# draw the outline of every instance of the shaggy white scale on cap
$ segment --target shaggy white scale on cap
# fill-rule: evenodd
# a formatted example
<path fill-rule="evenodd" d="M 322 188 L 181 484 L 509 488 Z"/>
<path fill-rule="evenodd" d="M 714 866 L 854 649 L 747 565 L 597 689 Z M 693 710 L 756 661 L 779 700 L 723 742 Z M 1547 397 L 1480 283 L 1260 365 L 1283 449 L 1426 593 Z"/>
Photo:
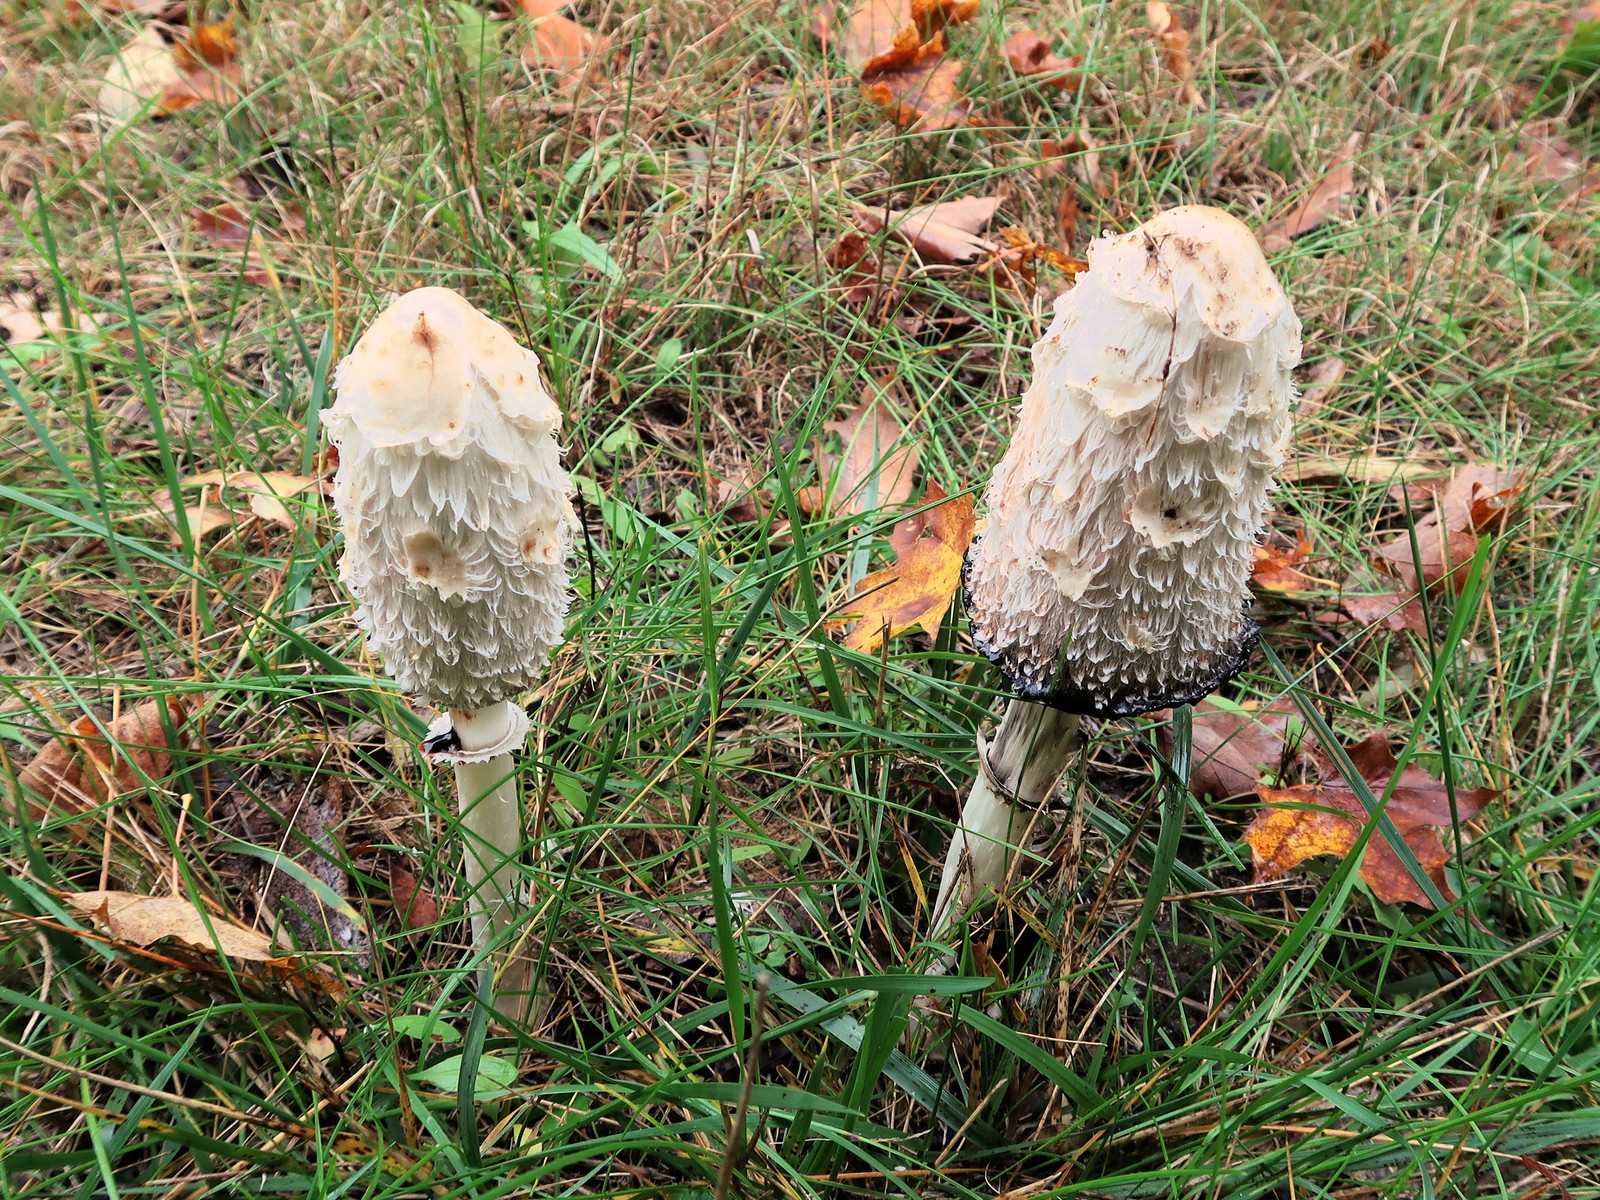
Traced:
<path fill-rule="evenodd" d="M 538 357 L 453 291 L 429 286 L 401 296 L 374 321 L 336 370 L 336 403 L 322 417 L 341 458 L 333 498 L 347 538 L 340 575 L 358 602 L 357 619 L 401 689 L 437 707 L 471 712 L 530 688 L 563 634 L 568 598 L 567 551 L 576 520 L 558 443 L 561 412 L 542 384 Z"/>
<path fill-rule="evenodd" d="M 966 558 L 967 603 L 977 643 L 1003 670 L 1019 695 L 1069 712 L 1122 717 L 1198 700 L 1238 673 L 1255 643 L 1256 627 L 1245 615 L 1253 551 L 1290 432 L 1291 374 L 1300 357 L 1300 325 L 1251 231 L 1221 210 L 1192 206 L 1166 211 L 1130 233 L 1100 237 L 1089 250 L 1089 269 L 1057 303 L 1053 324 L 1034 348 L 1035 376 L 1023 399 L 1017 430 L 987 489 L 988 526 Z"/>

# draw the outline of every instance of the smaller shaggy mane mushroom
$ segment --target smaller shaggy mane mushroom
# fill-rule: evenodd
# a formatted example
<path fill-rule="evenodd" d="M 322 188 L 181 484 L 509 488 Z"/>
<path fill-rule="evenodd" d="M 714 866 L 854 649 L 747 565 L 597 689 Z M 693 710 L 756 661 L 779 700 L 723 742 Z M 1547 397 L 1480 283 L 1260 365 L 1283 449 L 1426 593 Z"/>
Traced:
<path fill-rule="evenodd" d="M 576 521 L 557 442 L 561 413 L 541 382 L 538 357 L 448 288 L 429 287 L 409 292 L 385 310 L 336 369 L 336 401 L 323 420 L 341 456 L 333 499 L 347 534 L 340 575 L 360 603 L 356 617 L 401 689 L 441 709 L 474 710 L 534 686 L 552 648 L 562 643 L 568 598 L 567 549 Z"/>
<path fill-rule="evenodd" d="M 340 575 L 357 601 L 356 619 L 402 690 L 443 710 L 424 747 L 455 770 L 475 941 L 482 947 L 512 927 L 521 912 L 519 861 L 525 842 L 512 755 L 524 744 L 530 721 L 513 698 L 532 687 L 563 635 L 569 596 L 566 556 L 576 521 L 558 442 L 561 412 L 541 381 L 539 359 L 503 329 L 449 289 L 429 286 L 397 298 L 369 327 L 335 372 L 336 401 L 322 419 L 341 457 L 332 497 L 346 537 Z M 494 953 L 505 974 L 496 1003 L 503 1016 L 526 1016 L 531 1002 L 531 963 L 502 945 Z"/>

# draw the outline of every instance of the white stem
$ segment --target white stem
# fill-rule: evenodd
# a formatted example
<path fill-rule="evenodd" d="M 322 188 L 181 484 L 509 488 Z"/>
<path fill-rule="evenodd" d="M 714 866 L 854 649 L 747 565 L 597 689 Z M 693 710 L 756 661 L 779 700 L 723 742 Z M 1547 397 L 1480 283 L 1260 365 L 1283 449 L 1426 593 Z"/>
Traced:
<path fill-rule="evenodd" d="M 979 770 L 947 854 L 931 920 L 931 936 L 939 937 L 956 916 L 1004 882 L 1010 857 L 1026 830 L 1033 812 L 1047 800 L 1080 746 L 1079 716 L 1015 698 L 1009 703 L 993 742 L 986 748 L 979 738 Z"/>
<path fill-rule="evenodd" d="M 465 849 L 465 878 L 468 886 L 471 923 L 475 949 L 487 945 L 517 923 L 525 910 L 517 894 L 521 876 L 519 865 L 524 835 L 512 753 L 506 752 L 478 762 L 456 760 L 454 764 Z M 473 711 L 451 710 L 450 717 L 463 755 L 504 742 L 518 715 L 508 700 Z M 503 1015 L 517 1020 L 528 1017 L 532 963 L 525 956 L 512 957 L 511 947 L 491 958 L 491 970 L 500 979 L 495 991 L 495 1008 Z"/>

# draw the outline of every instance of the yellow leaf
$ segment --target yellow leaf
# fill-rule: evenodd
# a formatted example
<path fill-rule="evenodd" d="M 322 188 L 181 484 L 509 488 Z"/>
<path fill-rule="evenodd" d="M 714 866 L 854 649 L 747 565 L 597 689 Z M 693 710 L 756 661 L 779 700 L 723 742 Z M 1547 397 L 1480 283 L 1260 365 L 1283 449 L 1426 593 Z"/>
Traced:
<path fill-rule="evenodd" d="M 861 582 L 850 614 L 860 619 L 844 640 L 846 646 L 869 654 L 879 649 L 887 639 L 919 626 L 935 636 L 960 582 L 964 555 L 974 533 L 973 498 L 969 494 L 949 500 L 936 484 L 929 482 L 924 502 L 935 506 L 898 524 L 890 540 L 898 559 L 894 567 L 868 575 Z"/>

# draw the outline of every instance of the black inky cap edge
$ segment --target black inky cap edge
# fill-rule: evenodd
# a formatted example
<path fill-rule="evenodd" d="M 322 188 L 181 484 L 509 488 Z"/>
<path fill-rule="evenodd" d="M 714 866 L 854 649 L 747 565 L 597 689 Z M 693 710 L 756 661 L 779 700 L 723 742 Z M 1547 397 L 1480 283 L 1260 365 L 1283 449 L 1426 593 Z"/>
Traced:
<path fill-rule="evenodd" d="M 1237 676 L 1248 665 L 1259 639 L 1259 626 L 1246 616 L 1237 639 L 1220 667 L 1205 676 L 1185 681 L 1174 690 L 1113 697 L 1109 702 L 1064 680 L 1048 688 L 1024 686 L 1015 679 L 1005 658 L 993 650 L 971 618 L 970 587 L 971 549 L 963 560 L 962 581 L 963 601 L 967 608 L 974 646 L 1001 670 L 1013 692 L 1023 699 L 1070 713 L 1099 718 L 1119 718 L 1135 716 L 1165 708 L 1194 703 L 1211 694 Z"/>

